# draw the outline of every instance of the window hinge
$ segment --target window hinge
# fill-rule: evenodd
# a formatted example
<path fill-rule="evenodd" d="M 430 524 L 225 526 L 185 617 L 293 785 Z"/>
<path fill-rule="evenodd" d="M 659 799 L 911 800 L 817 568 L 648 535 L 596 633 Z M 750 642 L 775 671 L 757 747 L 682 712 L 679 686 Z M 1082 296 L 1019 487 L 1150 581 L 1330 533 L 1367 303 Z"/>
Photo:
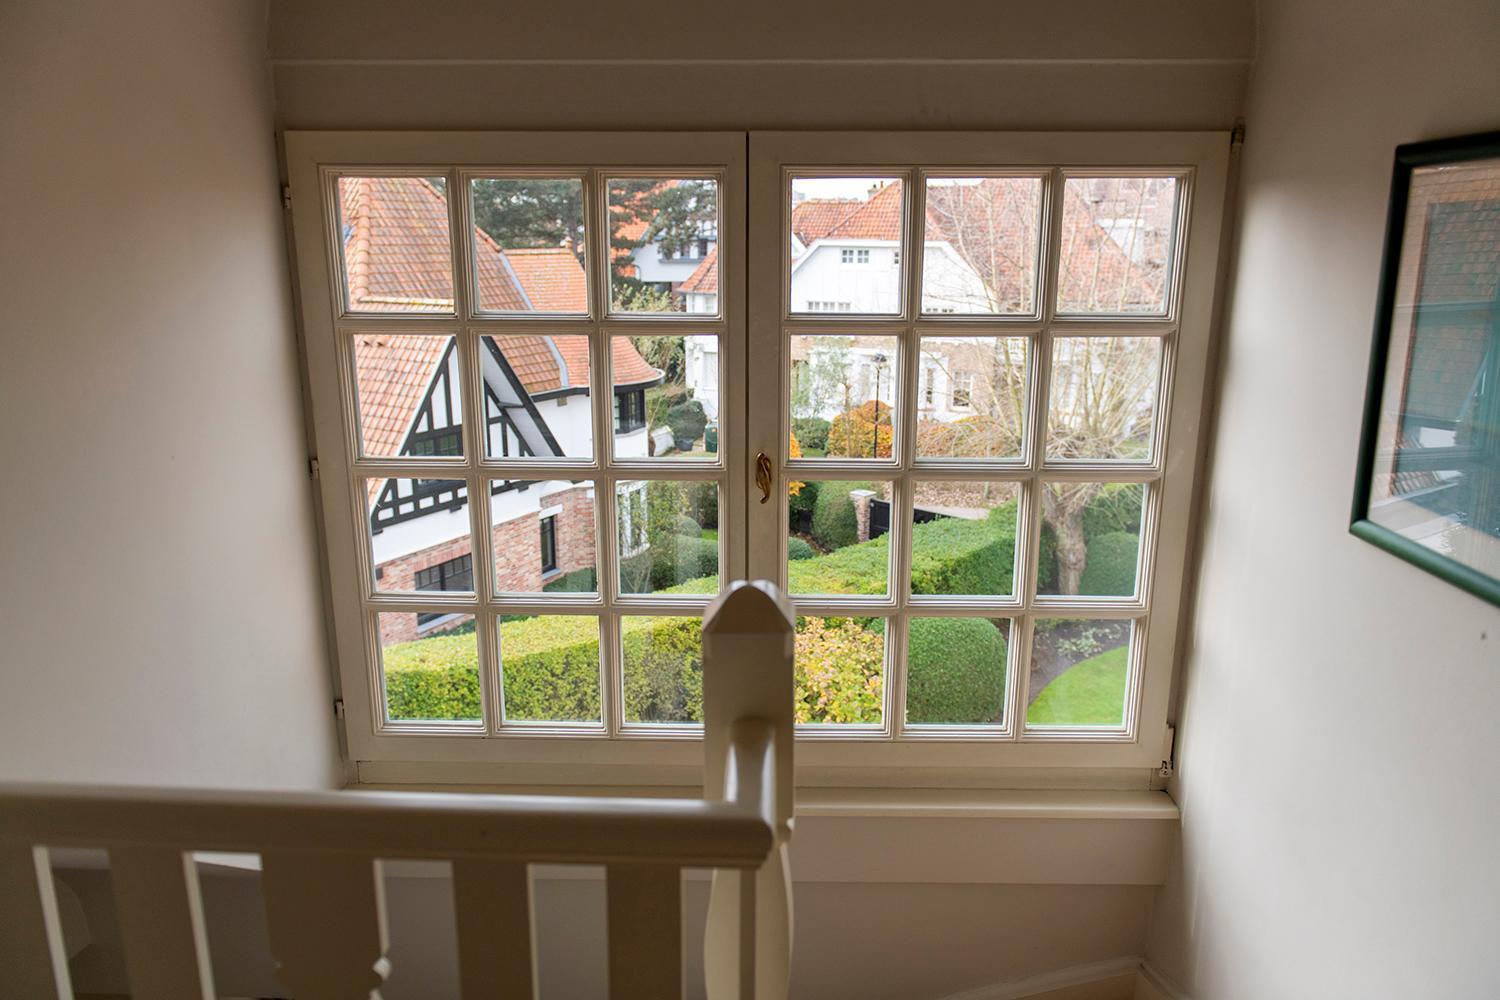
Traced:
<path fill-rule="evenodd" d="M 290 185 L 284 185 L 281 190 L 283 209 L 290 210 L 292 206 L 292 195 Z"/>
<path fill-rule="evenodd" d="M 1163 740 L 1161 765 L 1158 770 L 1158 776 L 1164 779 L 1172 777 L 1174 772 L 1175 734 L 1175 727 L 1168 725 L 1165 729 Z"/>
<path fill-rule="evenodd" d="M 320 480 L 320 465 L 318 457 L 309 457 L 308 462 L 308 469 L 310 478 L 316 480 Z"/>
<path fill-rule="evenodd" d="M 334 713 L 337 719 L 343 720 L 345 717 L 345 707 L 343 699 L 336 699 L 333 704 L 334 709 Z"/>
<path fill-rule="evenodd" d="M 1237 154 L 1241 151 L 1245 138 L 1245 126 L 1242 120 L 1235 124 L 1232 129 L 1230 139 L 1230 150 L 1232 155 Z"/>

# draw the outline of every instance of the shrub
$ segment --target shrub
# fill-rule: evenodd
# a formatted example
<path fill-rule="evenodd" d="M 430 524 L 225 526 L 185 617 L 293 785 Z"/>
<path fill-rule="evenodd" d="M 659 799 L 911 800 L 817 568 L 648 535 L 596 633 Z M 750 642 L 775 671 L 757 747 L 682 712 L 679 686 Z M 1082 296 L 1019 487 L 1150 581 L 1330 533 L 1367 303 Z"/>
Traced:
<path fill-rule="evenodd" d="M 1007 653 L 1005 635 L 987 619 L 966 617 L 916 617 L 909 620 L 907 675 L 907 720 L 912 723 L 948 724 L 989 723 L 999 718 L 1003 710 Z"/>
<path fill-rule="evenodd" d="M 826 447 L 829 455 L 845 457 L 890 457 L 893 437 L 892 410 L 888 404 L 874 399 L 835 416 L 830 425 Z"/>
<path fill-rule="evenodd" d="M 674 498 L 672 502 L 677 505 L 676 510 L 697 522 L 702 528 L 713 529 L 718 528 L 718 484 L 712 481 L 687 481 L 668 485 L 674 486 Z"/>
<path fill-rule="evenodd" d="M 796 561 L 814 558 L 816 553 L 812 546 L 801 538 L 791 537 L 788 541 L 788 561 Z"/>
<path fill-rule="evenodd" d="M 880 594 L 886 591 L 889 553 L 889 534 L 867 542 L 848 546 L 816 558 L 790 562 L 788 569 L 790 590 L 794 593 L 817 594 Z"/>
<path fill-rule="evenodd" d="M 792 432 L 801 445 L 805 449 L 809 448 L 821 451 L 826 449 L 830 425 L 830 421 L 817 417 L 801 417 L 792 419 Z"/>
<path fill-rule="evenodd" d="M 797 722 L 852 723 L 878 723 L 881 716 L 884 638 L 857 619 L 798 617 L 795 644 L 795 717 Z"/>
<path fill-rule="evenodd" d="M 797 492 L 789 494 L 788 500 L 789 522 L 793 531 L 805 531 L 810 530 L 814 509 L 820 486 L 817 482 L 802 482 Z"/>
<path fill-rule="evenodd" d="M 819 485 L 814 502 L 812 525 L 812 536 L 826 549 L 831 550 L 854 544 L 858 536 L 854 504 L 849 494 L 853 490 L 870 488 L 870 483 L 829 481 Z"/>
<path fill-rule="evenodd" d="M 1096 497 L 1086 506 L 1081 515 L 1085 538 L 1092 540 L 1103 535 L 1116 532 L 1138 534 L 1141 526 L 1143 491 L 1142 484 L 1117 483 L 1105 485 Z"/>
<path fill-rule="evenodd" d="M 1012 500 L 993 508 L 984 520 L 944 518 L 913 526 L 912 586 L 914 594 L 1006 594 L 1012 590 L 1015 551 L 1016 502 Z"/>
<path fill-rule="evenodd" d="M 625 719 L 632 722 L 702 722 L 702 620 L 690 617 L 651 619 L 626 619 L 622 639 Z"/>
<path fill-rule="evenodd" d="M 671 406 L 667 413 L 667 422 L 680 449 L 702 437 L 707 424 L 706 414 L 701 403 L 695 400 L 690 400 Z"/>
<path fill-rule="evenodd" d="M 677 535 L 694 538 L 701 538 L 702 526 L 690 516 L 685 514 L 675 514 L 672 519 L 672 532 Z"/>
<path fill-rule="evenodd" d="M 590 567 L 566 573 L 544 585 L 544 591 L 558 593 L 588 593 L 597 591 L 597 575 L 594 568 Z"/>
<path fill-rule="evenodd" d="M 628 584 L 629 592 L 657 592 L 689 580 L 718 577 L 718 539 L 677 535 L 662 535 L 655 538 L 647 550 L 621 562 L 622 580 Z"/>
<path fill-rule="evenodd" d="M 1080 592 L 1085 595 L 1100 596 L 1132 596 L 1135 590 L 1138 556 L 1138 535 L 1121 531 L 1107 533 L 1091 539 L 1087 546 L 1087 561 L 1080 583 Z"/>

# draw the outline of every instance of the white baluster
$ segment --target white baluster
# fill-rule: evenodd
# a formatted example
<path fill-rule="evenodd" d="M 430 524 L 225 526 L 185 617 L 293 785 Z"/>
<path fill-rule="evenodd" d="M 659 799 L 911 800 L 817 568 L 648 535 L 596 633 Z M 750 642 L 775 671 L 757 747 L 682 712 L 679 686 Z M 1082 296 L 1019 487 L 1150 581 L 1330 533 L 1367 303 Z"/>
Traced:
<path fill-rule="evenodd" d="M 272 952 L 278 966 L 277 976 L 296 1000 L 379 1000 L 379 988 L 389 972 L 387 925 L 380 862 L 369 858 L 325 852 L 264 853 L 262 877 Z"/>
<path fill-rule="evenodd" d="M 533 1000 L 536 995 L 536 964 L 533 934 L 533 910 L 528 866 L 524 863 L 459 860 L 452 862 L 461 984 L 464 1000 Z"/>
<path fill-rule="evenodd" d="M 794 800 L 793 744 L 794 732 L 793 698 L 794 608 L 775 586 L 765 581 L 736 582 L 708 608 L 704 630 L 705 796 L 713 800 L 725 796 L 727 755 L 734 721 L 756 717 L 772 724 L 775 734 L 775 763 L 777 842 L 765 864 L 757 872 L 719 871 L 714 873 L 705 941 L 706 986 L 710 1000 L 785 1000 L 789 982 L 792 931 L 790 882 L 785 843 L 791 828 Z"/>
<path fill-rule="evenodd" d="M 0 996 L 12 1000 L 72 1000 L 72 991 L 47 848 L 6 844 L 0 846 Z"/>
<path fill-rule="evenodd" d="M 682 997 L 681 946 L 681 869 L 667 865 L 609 865 L 607 871 L 609 978 L 609 1000 L 663 1000 Z"/>
<path fill-rule="evenodd" d="M 140 1000 L 215 1000 L 203 914 L 200 887 L 193 857 L 180 850 L 157 848 L 110 848 L 111 882 L 132 995 Z"/>

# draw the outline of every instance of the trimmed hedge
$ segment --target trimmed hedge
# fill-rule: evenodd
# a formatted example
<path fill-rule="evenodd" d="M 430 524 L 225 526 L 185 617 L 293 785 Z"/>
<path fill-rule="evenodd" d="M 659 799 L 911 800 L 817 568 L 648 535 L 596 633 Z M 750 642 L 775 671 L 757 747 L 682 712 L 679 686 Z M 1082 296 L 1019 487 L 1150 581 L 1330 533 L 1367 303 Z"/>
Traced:
<path fill-rule="evenodd" d="M 1006 637 L 988 619 L 965 617 L 916 617 L 909 619 L 907 674 L 907 721 L 916 724 L 982 724 L 997 721 L 1003 712 L 1007 653 Z"/>
<path fill-rule="evenodd" d="M 1016 501 L 1012 500 L 993 508 L 983 520 L 941 518 L 912 527 L 912 585 L 914 594 L 933 595 L 997 595 L 1010 593 L 1012 589 L 1016 540 Z"/>
<path fill-rule="evenodd" d="M 1143 495 L 1142 484 L 1116 483 L 1105 485 L 1081 514 L 1084 534 L 1087 539 L 1094 539 L 1106 534 L 1118 532 L 1138 534 L 1141 526 Z"/>
<path fill-rule="evenodd" d="M 796 561 L 815 558 L 816 552 L 810 544 L 801 538 L 791 537 L 788 541 L 788 561 Z"/>
<path fill-rule="evenodd" d="M 1139 542 L 1136 533 L 1112 532 L 1091 539 L 1087 545 L 1086 565 L 1080 581 L 1080 593 L 1091 596 L 1132 596 L 1135 591 Z"/>
<path fill-rule="evenodd" d="M 569 572 L 545 584 L 543 588 L 544 592 L 561 593 L 591 593 L 597 591 L 597 575 L 594 568 L 590 567 Z"/>
<path fill-rule="evenodd" d="M 499 630 L 506 717 L 515 721 L 582 721 L 599 719 L 599 636 L 597 619 L 591 616 L 546 616 L 503 624 Z M 623 645 L 625 653 L 625 710 L 630 721 L 702 721 L 701 621 L 697 618 L 625 618 Z M 390 718 L 404 720 L 480 719 L 477 646 L 471 634 L 436 636 L 388 647 L 383 653 Z"/>
<path fill-rule="evenodd" d="M 813 507 L 812 532 L 813 538 L 828 551 L 855 544 L 858 538 L 856 515 L 850 492 L 859 489 L 871 489 L 871 483 L 855 482 L 828 481 L 819 485 Z"/>

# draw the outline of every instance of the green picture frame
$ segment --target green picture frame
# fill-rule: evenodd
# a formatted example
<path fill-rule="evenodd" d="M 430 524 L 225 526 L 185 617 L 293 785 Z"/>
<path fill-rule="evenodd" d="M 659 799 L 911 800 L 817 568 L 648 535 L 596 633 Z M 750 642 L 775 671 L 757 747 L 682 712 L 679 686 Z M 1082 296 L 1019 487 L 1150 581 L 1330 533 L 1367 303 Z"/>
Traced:
<path fill-rule="evenodd" d="M 1493 604 L 1500 605 L 1500 131 L 1398 146 L 1396 150 L 1351 518 L 1350 532 Z"/>

